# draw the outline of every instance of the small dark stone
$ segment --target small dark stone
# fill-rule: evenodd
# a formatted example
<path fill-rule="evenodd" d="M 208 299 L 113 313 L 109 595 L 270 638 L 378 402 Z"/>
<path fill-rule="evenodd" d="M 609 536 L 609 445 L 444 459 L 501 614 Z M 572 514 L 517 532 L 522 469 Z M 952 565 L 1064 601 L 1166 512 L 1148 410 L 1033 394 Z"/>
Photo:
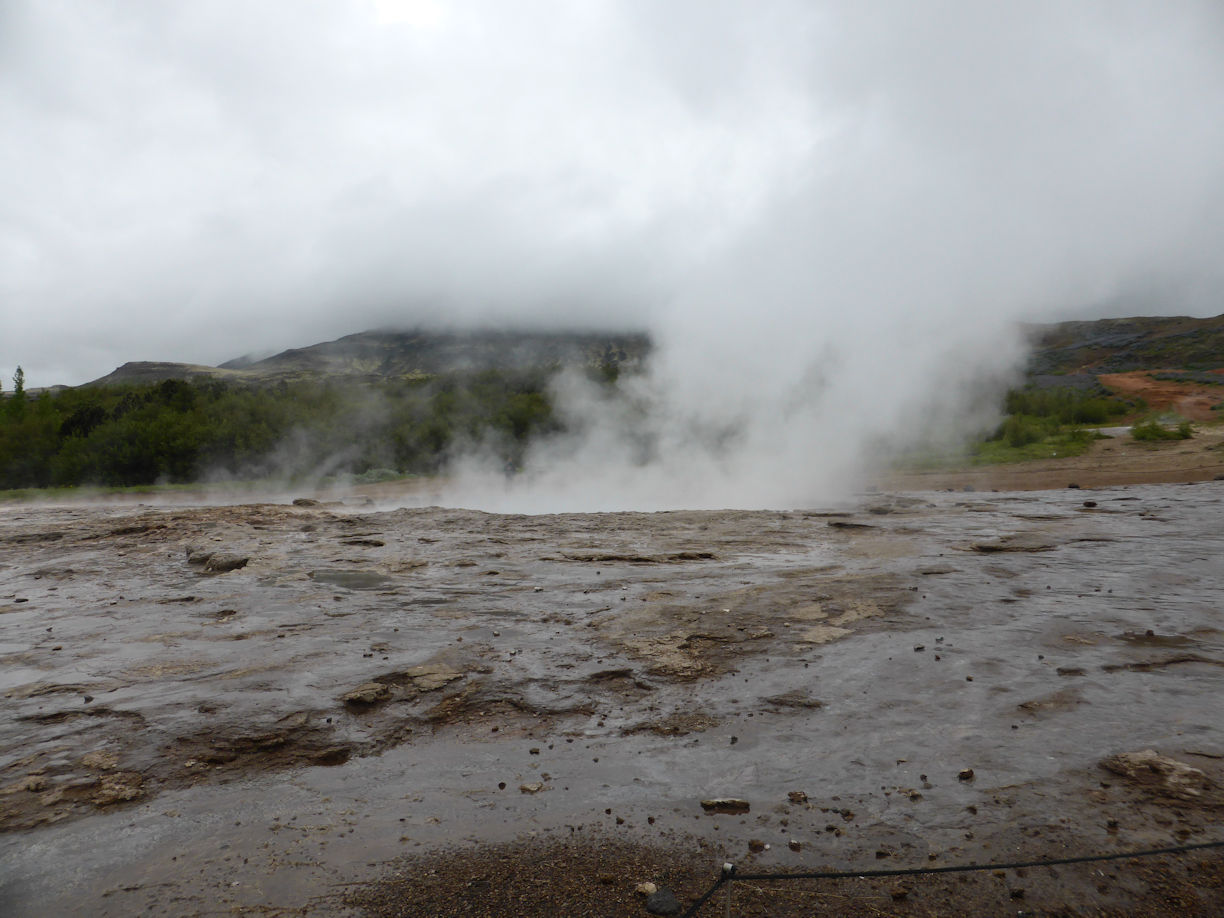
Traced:
<path fill-rule="evenodd" d="M 655 915 L 675 915 L 681 913 L 681 905 L 673 892 L 668 887 L 660 887 L 657 891 L 647 897 L 645 905 L 648 912 Z"/>
<path fill-rule="evenodd" d="M 1068 489 L 1080 489 L 1080 485 L 1076 483 L 1070 483 L 1067 485 Z"/>
<path fill-rule="evenodd" d="M 701 805 L 706 812 L 733 815 L 748 813 L 751 805 L 748 801 L 737 798 L 714 798 L 701 801 Z"/>
<path fill-rule="evenodd" d="M 1086 508 L 1093 508 L 1097 507 L 1097 502 L 1092 500 L 1087 500 L 1083 502 L 1082 506 Z"/>
<path fill-rule="evenodd" d="M 962 781 L 972 781 L 975 776 L 974 770 L 971 768 L 967 768 L 959 771 L 958 775 L 958 779 Z"/>
<path fill-rule="evenodd" d="M 83 703 L 89 704 L 93 700 L 93 696 L 86 694 L 83 699 Z"/>

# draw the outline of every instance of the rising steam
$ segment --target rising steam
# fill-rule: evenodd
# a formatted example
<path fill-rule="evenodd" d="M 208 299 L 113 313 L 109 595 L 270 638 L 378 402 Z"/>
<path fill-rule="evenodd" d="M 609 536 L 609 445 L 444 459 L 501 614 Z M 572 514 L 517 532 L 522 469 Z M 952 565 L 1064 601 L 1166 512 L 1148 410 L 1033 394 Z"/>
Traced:
<path fill-rule="evenodd" d="M 1203 309 L 1191 291 L 1221 291 L 1220 273 L 1203 241 L 1221 242 L 1222 148 L 1224 121 L 1211 111 L 1221 90 L 1220 17 L 1210 6 L 1180 6 L 1171 14 L 1131 3 L 1118 18 L 1103 4 L 943 5 L 938 16 L 918 4 L 827 5 L 791 78 L 806 88 L 823 136 L 750 224 L 686 273 L 673 299 L 653 319 L 659 349 L 646 377 L 633 384 L 627 402 L 607 400 L 572 378 L 557 389 L 560 404 L 582 435 L 539 446 L 521 478 L 504 486 L 466 466 L 451 497 L 508 508 L 786 507 L 843 494 L 909 438 L 977 433 L 991 421 L 989 399 L 1015 378 L 1025 356 L 1017 325 L 1024 318 L 1081 310 L 1146 288 L 1148 312 Z"/>

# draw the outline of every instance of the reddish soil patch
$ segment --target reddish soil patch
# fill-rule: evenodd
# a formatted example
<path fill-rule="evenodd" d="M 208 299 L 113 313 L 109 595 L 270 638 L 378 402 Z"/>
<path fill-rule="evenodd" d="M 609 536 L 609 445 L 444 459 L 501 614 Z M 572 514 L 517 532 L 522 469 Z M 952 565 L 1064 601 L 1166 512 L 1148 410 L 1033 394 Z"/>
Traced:
<path fill-rule="evenodd" d="M 1162 380 L 1153 378 L 1150 371 L 1145 370 L 1099 376 L 1100 383 L 1121 397 L 1144 399 L 1150 409 L 1161 411 L 1172 411 L 1192 421 L 1210 421 L 1218 419 L 1218 412 L 1213 411 L 1214 406 L 1224 402 L 1224 386 L 1215 386 L 1189 381 Z"/>

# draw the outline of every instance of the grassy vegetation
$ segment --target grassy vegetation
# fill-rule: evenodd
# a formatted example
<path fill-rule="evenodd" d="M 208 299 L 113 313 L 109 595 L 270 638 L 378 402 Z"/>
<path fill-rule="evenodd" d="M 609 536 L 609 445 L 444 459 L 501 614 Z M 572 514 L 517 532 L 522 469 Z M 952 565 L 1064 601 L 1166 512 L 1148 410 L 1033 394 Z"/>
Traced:
<path fill-rule="evenodd" d="M 550 369 L 527 371 L 482 371 L 361 384 L 324 379 L 259 385 L 210 380 L 88 387 L 29 395 L 20 385 L 0 402 L 0 499 L 80 495 L 82 488 L 100 488 L 99 494 L 196 487 L 202 482 L 224 480 L 227 487 L 254 487 L 268 479 L 369 483 L 438 472 L 455 453 L 477 446 L 506 467 L 518 466 L 531 439 L 559 430 L 548 390 Z M 1080 455 L 1100 436 L 1083 425 L 1102 425 L 1142 405 L 1113 397 L 1101 387 L 1027 387 L 1006 394 L 1006 417 L 991 435 L 957 456 L 910 455 L 909 464 L 925 468 L 953 463 L 988 464 Z M 1188 422 L 1170 430 L 1153 421 L 1135 426 L 1134 438 L 1153 442 L 1191 437 Z M 599 371 L 592 376 L 607 387 L 616 386 L 615 372 Z"/>
<path fill-rule="evenodd" d="M 1083 429 L 1083 425 L 1102 425 L 1135 409 L 1136 403 L 1113 397 L 1105 389 L 1057 388 L 1025 388 L 1009 391 L 1003 405 L 1008 415 L 990 436 L 971 447 L 969 457 L 970 464 L 988 464 L 1082 455 L 1100 435 L 1094 431 Z"/>
<path fill-rule="evenodd" d="M 1087 451 L 1093 442 L 1102 437 L 1094 432 L 1081 429 L 1059 429 L 1038 439 L 1014 444 L 1004 439 L 990 439 L 975 445 L 970 453 L 970 464 L 979 465 L 1025 461 L 1058 457 L 1068 457 L 1080 455 Z"/>

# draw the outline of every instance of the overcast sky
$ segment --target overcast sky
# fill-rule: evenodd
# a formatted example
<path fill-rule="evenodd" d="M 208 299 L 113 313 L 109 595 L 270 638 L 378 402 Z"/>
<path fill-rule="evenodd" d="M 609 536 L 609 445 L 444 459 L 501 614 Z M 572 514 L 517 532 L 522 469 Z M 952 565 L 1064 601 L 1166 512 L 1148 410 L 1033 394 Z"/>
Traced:
<path fill-rule="evenodd" d="M 764 2 L 624 0 L 203 0 L 187 4 L 113 0 L 5 0 L 0 6 L 0 365 L 6 390 L 18 363 L 32 386 L 82 383 L 132 359 L 216 363 L 250 352 L 266 353 L 376 327 L 434 321 L 643 326 L 666 333 L 705 318 L 733 352 L 760 318 L 781 330 L 758 341 L 767 350 L 853 310 L 883 323 L 936 313 L 936 324 L 990 312 L 1012 321 L 1109 311 L 1219 314 L 1224 207 L 1224 7 L 1214 2 Z"/>

